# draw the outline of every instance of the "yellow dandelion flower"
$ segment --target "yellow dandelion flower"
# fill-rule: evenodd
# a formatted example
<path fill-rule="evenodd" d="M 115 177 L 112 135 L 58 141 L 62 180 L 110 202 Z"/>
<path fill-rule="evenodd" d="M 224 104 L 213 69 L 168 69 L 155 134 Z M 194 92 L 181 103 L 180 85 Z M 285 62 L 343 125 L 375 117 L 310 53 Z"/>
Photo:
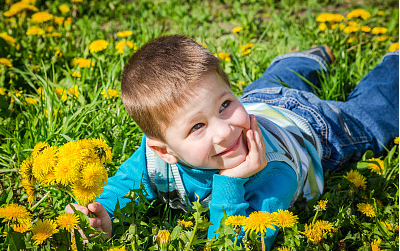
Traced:
<path fill-rule="evenodd" d="M 67 90 L 63 89 L 65 88 L 60 88 L 58 87 L 56 88 L 55 89 L 55 93 L 56 93 L 58 97 L 60 97 L 63 102 L 65 102 L 67 99 Z"/>
<path fill-rule="evenodd" d="M 353 33 L 358 31 L 359 29 L 358 27 L 354 26 L 348 26 L 344 28 L 343 31 L 345 33 Z"/>
<path fill-rule="evenodd" d="M 384 162 L 380 159 L 376 158 L 372 158 L 367 161 L 371 161 L 372 162 L 368 162 L 367 165 L 368 169 L 369 169 L 373 172 L 377 174 L 381 175 L 385 170 Z"/>
<path fill-rule="evenodd" d="M 207 44 L 204 43 L 200 41 L 195 41 L 200 45 L 201 45 L 206 48 L 207 48 Z"/>
<path fill-rule="evenodd" d="M 316 19 L 317 22 L 328 22 L 329 17 L 330 19 L 331 13 L 322 13 L 318 15 Z"/>
<path fill-rule="evenodd" d="M 384 35 L 386 36 L 381 36 L 377 37 L 377 41 L 380 42 L 382 42 L 387 40 L 391 37 Z"/>
<path fill-rule="evenodd" d="M 32 5 L 25 3 L 21 1 L 22 2 L 18 2 L 12 5 L 9 10 L 3 13 L 4 16 L 7 17 L 13 16 L 25 10 L 35 11 L 33 12 L 35 12 L 39 10 L 39 9 Z"/>
<path fill-rule="evenodd" d="M 225 221 L 226 226 L 227 225 L 231 225 L 235 227 L 240 227 L 244 225 L 245 223 L 246 218 L 247 217 L 238 215 L 234 215 L 232 216 L 228 216 Z"/>
<path fill-rule="evenodd" d="M 49 34 L 46 34 L 47 37 L 60 37 L 63 35 L 61 33 L 57 32 L 53 32 Z M 57 52 L 61 54 L 59 55 L 62 56 L 62 53 L 59 51 L 58 51 L 55 53 L 57 54 Z M 56 56 L 57 56 L 57 55 L 54 55 Z"/>
<path fill-rule="evenodd" d="M 108 249 L 108 251 L 126 251 L 126 250 L 125 246 L 121 246 L 123 247 L 116 247 Z"/>
<path fill-rule="evenodd" d="M 371 218 L 375 217 L 376 215 L 375 211 L 372 205 L 367 203 L 360 203 L 358 204 L 357 205 L 358 211 L 359 211 L 367 216 Z"/>
<path fill-rule="evenodd" d="M 381 239 L 379 238 L 377 239 L 376 239 L 371 243 L 371 247 L 372 251 L 380 251 L 381 249 L 380 250 L 379 246 L 381 242 Z"/>
<path fill-rule="evenodd" d="M 384 15 L 384 11 L 378 11 L 377 14 L 379 16 L 383 16 Z"/>
<path fill-rule="evenodd" d="M 28 202 L 31 206 L 36 199 L 36 195 L 34 187 L 33 187 L 35 184 L 36 183 L 34 178 L 24 178 L 21 180 L 21 184 L 25 190 L 28 196 Z"/>
<path fill-rule="evenodd" d="M 385 27 L 374 27 L 371 31 L 372 34 L 376 35 L 380 34 L 384 34 L 387 33 L 388 29 Z"/>
<path fill-rule="evenodd" d="M 72 2 L 77 3 L 79 3 L 83 1 L 84 0 L 72 0 Z"/>
<path fill-rule="evenodd" d="M 244 230 L 247 232 L 254 232 L 258 233 L 265 234 L 268 228 L 275 230 L 274 225 L 273 227 L 274 222 L 275 224 L 273 215 L 268 212 L 260 211 L 254 211 L 246 218 L 245 223 Z"/>
<path fill-rule="evenodd" d="M 344 179 L 345 178 L 354 184 L 357 188 L 366 189 L 366 178 L 356 170 L 350 170 L 350 171 L 345 174 L 347 175 L 344 175 Z"/>
<path fill-rule="evenodd" d="M 54 234 L 58 232 L 57 225 L 53 220 L 47 219 L 43 219 L 45 220 L 38 220 L 35 225 L 32 229 L 32 239 L 34 240 L 34 244 L 36 245 L 40 245 L 41 244 L 48 239 Z"/>
<path fill-rule="evenodd" d="M 78 202 L 79 205 L 87 206 L 89 204 L 95 201 L 96 198 L 100 195 L 102 191 L 101 187 L 96 187 L 88 188 L 83 186 L 80 182 L 76 182 L 72 187 L 72 192 L 74 196 Z"/>
<path fill-rule="evenodd" d="M 30 230 L 32 226 L 32 224 L 30 220 L 30 219 L 22 221 L 20 224 L 14 224 L 13 226 L 13 230 L 20 233 L 24 233 Z"/>
<path fill-rule="evenodd" d="M 100 39 L 101 40 L 97 40 L 93 41 L 89 46 L 89 49 L 91 53 L 94 53 L 99 52 L 105 50 L 108 46 L 109 43 L 107 41 Z"/>
<path fill-rule="evenodd" d="M 241 56 L 245 56 L 251 53 L 252 50 L 251 49 L 247 49 L 247 50 L 242 52 L 241 55 Z"/>
<path fill-rule="evenodd" d="M 107 163 L 111 162 L 112 158 L 112 156 L 111 149 L 103 139 L 90 139 L 90 144 L 92 144 L 94 150 L 99 160 L 103 163 Z"/>
<path fill-rule="evenodd" d="M 29 27 L 26 33 L 26 35 L 41 35 L 45 34 L 45 31 L 42 29 L 36 26 L 32 26 L 30 27 Z"/>
<path fill-rule="evenodd" d="M 56 219 L 56 222 L 60 228 L 67 230 L 69 232 L 71 232 L 79 223 L 79 219 L 78 215 L 73 214 L 69 213 L 65 213 L 67 214 L 63 214 L 59 215 Z"/>
<path fill-rule="evenodd" d="M 20 205 L 13 203 L 11 204 L 6 204 L 1 207 L 0 208 L 0 218 L 2 218 L 6 221 L 9 221 L 22 223 L 26 220 L 30 220 L 31 219 L 31 215 L 27 210 L 26 208 Z"/>
<path fill-rule="evenodd" d="M 361 26 L 361 31 L 368 33 L 372 30 L 371 29 L 369 26 L 363 25 L 365 26 Z"/>
<path fill-rule="evenodd" d="M 68 5 L 64 4 L 63 4 L 59 6 L 59 10 L 63 13 L 66 13 L 70 11 L 70 7 Z"/>
<path fill-rule="evenodd" d="M 9 60 L 5 58 L 0 58 L 0 65 L 4 65 L 11 68 L 12 66 L 13 68 L 13 66 L 10 60 Z"/>
<path fill-rule="evenodd" d="M 71 65 L 73 66 L 77 66 L 76 65 L 80 68 L 90 68 L 93 64 L 94 66 L 94 61 L 93 63 L 90 59 L 80 58 L 74 58 L 72 61 Z"/>
<path fill-rule="evenodd" d="M 33 150 L 32 154 L 33 158 L 34 158 L 40 154 L 41 154 L 42 151 L 47 148 L 51 146 L 48 143 L 44 142 L 40 142 L 36 144 Z"/>
<path fill-rule="evenodd" d="M 248 43 L 240 47 L 241 51 L 247 51 L 245 50 L 251 49 L 255 46 L 254 45 L 253 43 Z"/>
<path fill-rule="evenodd" d="M 394 230 L 394 229 L 391 223 L 387 222 L 380 222 L 384 225 L 385 225 L 388 230 L 393 232 Z"/>
<path fill-rule="evenodd" d="M 118 90 L 112 89 L 106 89 L 108 90 L 103 89 L 101 93 L 104 97 L 104 98 L 109 99 L 113 98 L 114 97 L 118 98 L 120 96 L 120 92 L 116 91 Z"/>
<path fill-rule="evenodd" d="M 396 137 L 394 140 L 394 144 L 397 144 L 398 146 L 399 142 L 399 137 Z M 397 47 L 397 51 L 399 47 L 399 43 L 394 43 L 398 45 L 396 45 Z M 389 47 L 391 47 L 395 44 L 393 44 Z M 389 51 L 393 51 L 391 50 L 389 49 Z"/>
<path fill-rule="evenodd" d="M 65 17 L 62 17 L 54 16 L 53 21 L 53 23 L 59 26 L 61 26 L 63 24 Z"/>
<path fill-rule="evenodd" d="M 273 215 L 275 218 L 275 225 L 279 227 L 285 228 L 294 226 L 298 221 L 298 216 L 294 215 L 292 214 L 294 213 L 287 211 L 289 210 L 284 210 L 278 209 L 278 212 L 274 212 Z"/>
<path fill-rule="evenodd" d="M 229 53 L 223 52 L 219 52 L 218 55 L 219 58 L 226 61 L 230 61 L 231 59 Z"/>
<path fill-rule="evenodd" d="M 328 200 L 326 199 L 324 200 L 322 200 L 318 201 L 318 207 L 319 211 L 323 211 L 326 210 L 326 206 L 328 202 Z"/>
<path fill-rule="evenodd" d="M 307 237 L 308 241 L 310 241 L 314 243 L 317 243 L 321 241 L 324 236 L 328 233 L 333 230 L 333 226 L 330 222 L 322 220 L 317 220 L 314 225 L 310 224 L 305 224 L 305 231 L 303 232 L 299 231 L 299 232 Z"/>
<path fill-rule="evenodd" d="M 242 29 L 243 31 L 243 27 L 239 26 L 236 27 L 232 29 L 232 33 L 237 33 L 241 31 Z"/>
<path fill-rule="evenodd" d="M 123 38 L 128 37 L 132 35 L 133 35 L 133 31 L 127 30 L 123 31 L 119 32 L 118 31 L 117 36 Z"/>
<path fill-rule="evenodd" d="M 293 251 L 293 248 L 284 246 L 280 247 L 276 250 L 281 251 Z"/>
<path fill-rule="evenodd" d="M 3 87 L 0 87 L 0 95 L 5 95 L 5 93 L 7 89 Z"/>
<path fill-rule="evenodd" d="M 156 238 L 157 240 L 157 242 L 161 249 L 166 249 L 168 246 L 171 240 L 170 232 L 167 230 L 159 230 Z"/>
<path fill-rule="evenodd" d="M 36 105 L 34 104 L 38 104 L 38 100 L 35 98 L 29 97 L 25 97 L 25 101 L 29 104 Z"/>
<path fill-rule="evenodd" d="M 333 224 L 327 221 L 321 220 L 317 220 L 314 225 L 314 226 L 312 227 L 317 228 L 326 233 L 331 231 L 332 229 L 333 231 Z"/>
<path fill-rule="evenodd" d="M 47 12 L 38 12 L 34 14 L 31 17 L 30 21 L 33 23 L 41 23 L 49 21 L 53 19 L 53 15 Z"/>
<path fill-rule="evenodd" d="M 15 38 L 14 38 L 6 33 L 7 32 L 2 32 L 1 34 L 0 32 L 0 37 L 3 39 L 9 44 L 13 46 L 15 46 Z"/>
<path fill-rule="evenodd" d="M 356 9 L 347 14 L 346 18 L 348 19 L 357 18 L 362 18 L 364 20 L 369 19 L 371 16 L 370 12 L 367 11 L 363 9 Z"/>
<path fill-rule="evenodd" d="M 22 162 L 20 166 L 20 172 L 23 179 L 29 179 L 33 177 L 32 174 L 33 158 L 34 157 L 30 156 Z"/>
<path fill-rule="evenodd" d="M 107 173 L 105 168 L 102 163 L 97 162 L 93 162 L 95 163 L 90 163 L 84 166 L 80 174 L 81 181 L 80 182 L 83 187 L 88 188 L 93 188 L 100 187 L 104 185 L 107 179 Z"/>
<path fill-rule="evenodd" d="M 320 23 L 318 27 L 319 30 L 324 31 L 327 29 L 327 25 L 324 23 Z"/>
<path fill-rule="evenodd" d="M 72 72 L 71 76 L 73 77 L 80 78 L 81 77 L 81 73 L 76 71 Z"/>
<path fill-rule="evenodd" d="M 191 227 L 193 226 L 193 222 L 191 221 L 177 220 L 178 225 L 180 226 L 187 227 Z"/>
<path fill-rule="evenodd" d="M 124 49 L 125 47 L 134 48 L 134 50 L 137 50 L 137 48 L 136 44 L 130 41 L 124 41 L 126 40 L 122 41 L 121 41 L 116 44 L 115 49 L 117 49 L 118 53 L 120 53 L 120 54 L 124 53 Z"/>
<path fill-rule="evenodd" d="M 73 87 L 69 88 L 67 92 L 69 93 L 67 94 L 73 95 L 78 98 L 80 93 L 79 90 L 78 85 L 74 85 Z"/>
<path fill-rule="evenodd" d="M 53 171 L 53 167 L 56 165 L 57 161 L 57 147 L 51 146 L 48 147 L 43 149 L 43 151 L 35 157 L 33 162 L 32 171 L 34 177 L 39 180 L 44 180 L 45 176 L 47 175 Z"/>

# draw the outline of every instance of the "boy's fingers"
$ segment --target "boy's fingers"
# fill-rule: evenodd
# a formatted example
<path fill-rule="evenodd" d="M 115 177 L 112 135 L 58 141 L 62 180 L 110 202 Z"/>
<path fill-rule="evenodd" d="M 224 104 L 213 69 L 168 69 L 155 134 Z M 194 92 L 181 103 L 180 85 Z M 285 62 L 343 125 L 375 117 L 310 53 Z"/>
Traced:
<path fill-rule="evenodd" d="M 78 205 L 74 203 L 71 203 L 66 206 L 65 211 L 67 213 L 71 213 L 73 214 L 74 212 L 72 208 L 72 206 L 76 209 L 74 210 L 78 210 L 87 215 L 89 211 L 86 207 Z"/>
<path fill-rule="evenodd" d="M 102 204 L 98 202 L 95 202 L 88 205 L 88 209 L 96 215 L 97 217 L 102 218 L 108 216 L 108 214 L 106 210 Z"/>

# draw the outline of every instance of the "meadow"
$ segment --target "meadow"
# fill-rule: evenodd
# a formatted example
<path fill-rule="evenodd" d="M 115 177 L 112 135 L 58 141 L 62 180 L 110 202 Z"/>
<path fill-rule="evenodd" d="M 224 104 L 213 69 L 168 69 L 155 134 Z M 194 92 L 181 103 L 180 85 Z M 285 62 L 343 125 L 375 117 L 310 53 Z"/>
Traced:
<path fill-rule="evenodd" d="M 323 99 L 344 101 L 358 81 L 380 62 L 383 55 L 390 51 L 398 50 L 399 30 L 399 10 L 398 1 L 309 0 L 305 1 L 285 0 L 217 0 L 213 1 L 145 0 L 132 1 L 114 0 L 82 1 L 0 0 L 0 65 L 0 250 L 265 250 L 260 237 L 264 233 L 251 228 L 250 223 L 261 220 L 264 212 L 245 218 L 226 215 L 218 231 L 219 237 L 212 239 L 206 239 L 206 230 L 209 225 L 206 208 L 195 202 L 191 211 L 185 212 L 172 209 L 155 201 L 147 201 L 144 191 L 134 189 L 126 196 L 139 203 L 130 203 L 125 207 L 116 209 L 113 222 L 114 238 L 108 239 L 89 226 L 87 216 L 77 212 L 77 216 L 66 215 L 63 210 L 67 204 L 77 200 L 83 204 L 90 203 L 101 191 L 101 186 L 140 145 L 141 131 L 124 109 L 120 96 L 121 72 L 130 55 L 151 39 L 168 34 L 183 34 L 192 38 L 216 55 L 230 78 L 233 91 L 240 97 L 245 86 L 258 78 L 276 56 L 292 51 L 307 49 L 314 45 L 327 44 L 337 56 L 328 75 L 322 77 L 322 86 L 315 93 Z M 270 221 L 262 223 L 265 228 L 273 224 L 281 229 L 271 250 L 399 250 L 399 147 L 397 137 L 386 146 L 387 152 L 380 157 L 366 151 L 361 160 L 339 171 L 325 174 L 325 190 L 318 201 L 300 201 L 287 211 L 267 215 Z M 72 237 L 70 231 L 77 233 L 77 225 L 89 236 L 89 243 L 83 245 L 79 233 Z M 238 235 L 246 227 L 250 229 L 239 242 Z M 72 162 L 79 158 L 88 160 L 84 162 Z M 76 174 L 68 172 L 73 164 Z M 76 180 L 94 181 L 84 183 Z"/>

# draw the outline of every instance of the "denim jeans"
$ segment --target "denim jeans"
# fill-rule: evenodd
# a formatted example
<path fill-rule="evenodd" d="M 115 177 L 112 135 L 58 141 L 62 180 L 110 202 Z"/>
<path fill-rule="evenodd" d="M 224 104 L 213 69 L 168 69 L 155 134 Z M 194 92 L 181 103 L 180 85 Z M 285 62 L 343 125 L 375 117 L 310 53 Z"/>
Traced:
<path fill-rule="evenodd" d="M 240 98 L 241 102 L 264 102 L 271 105 L 287 108 L 306 119 L 311 125 L 320 139 L 323 149 L 322 163 L 324 170 L 340 169 L 352 161 L 358 161 L 367 150 L 372 150 L 376 156 L 383 154 L 385 150 L 385 145 L 399 135 L 399 51 L 386 54 L 380 63 L 361 80 L 345 101 L 322 100 L 313 93 L 313 88 L 297 74 L 299 74 L 312 83 L 315 87 L 320 87 L 319 74 L 323 72 L 327 73 L 329 67 L 321 57 L 311 54 L 306 54 L 299 52 L 285 54 L 275 58 L 271 64 L 261 77 L 245 88 L 245 94 Z M 282 86 L 281 81 L 287 85 Z"/>

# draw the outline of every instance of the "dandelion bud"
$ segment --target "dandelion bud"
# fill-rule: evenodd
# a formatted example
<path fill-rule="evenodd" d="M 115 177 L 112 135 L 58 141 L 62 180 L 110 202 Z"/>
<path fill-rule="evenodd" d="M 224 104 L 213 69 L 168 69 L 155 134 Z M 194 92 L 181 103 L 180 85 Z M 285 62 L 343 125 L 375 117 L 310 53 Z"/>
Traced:
<path fill-rule="evenodd" d="M 157 235 L 157 242 L 161 249 L 167 249 L 169 244 L 171 240 L 170 233 L 168 230 L 160 230 Z"/>

